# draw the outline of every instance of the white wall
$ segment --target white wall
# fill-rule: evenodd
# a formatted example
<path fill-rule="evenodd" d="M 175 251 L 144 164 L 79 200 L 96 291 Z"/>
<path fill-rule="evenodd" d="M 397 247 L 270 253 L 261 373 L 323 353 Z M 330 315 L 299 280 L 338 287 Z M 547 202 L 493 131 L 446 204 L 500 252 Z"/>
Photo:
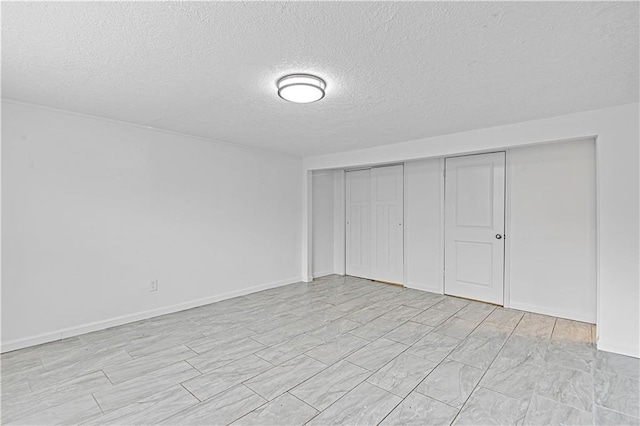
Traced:
<path fill-rule="evenodd" d="M 304 158 L 304 171 L 401 162 L 419 159 L 504 149 L 542 143 L 563 141 L 596 137 L 598 258 L 597 332 L 599 349 L 640 357 L 640 276 L 638 267 L 640 256 L 639 242 L 640 218 L 639 146 L 640 110 L 638 103 L 532 121 L 399 143 L 373 148 Z M 310 212 L 303 203 L 303 232 Z M 309 246 L 302 243 L 302 260 L 308 255 Z M 307 269 L 303 263 L 303 274 Z"/>
<path fill-rule="evenodd" d="M 313 173 L 312 180 L 312 207 L 313 211 L 312 242 L 313 247 L 312 262 L 312 270 L 314 278 L 332 274 L 334 270 L 334 177 L 333 171 L 318 171 Z"/>
<path fill-rule="evenodd" d="M 188 307 L 300 279 L 300 255 L 302 195 L 301 160 L 292 157 L 41 108 L 2 101 L 2 347 L 3 351 Z M 147 288 L 151 279 L 159 279 L 159 291 L 150 293 Z"/>
<path fill-rule="evenodd" d="M 507 209 L 509 217 L 507 221 L 507 278 L 509 285 L 509 306 L 514 308 L 592 323 L 596 322 L 596 202 L 595 147 L 593 139 L 551 144 L 544 144 L 510 150 L 507 154 Z"/>
<path fill-rule="evenodd" d="M 404 166 L 405 180 L 405 207 L 404 211 L 405 219 L 405 286 L 438 293 L 442 293 L 442 275 L 443 267 L 441 251 L 442 244 L 441 235 L 441 188 L 442 180 L 441 159 L 430 159 L 406 162 Z"/>

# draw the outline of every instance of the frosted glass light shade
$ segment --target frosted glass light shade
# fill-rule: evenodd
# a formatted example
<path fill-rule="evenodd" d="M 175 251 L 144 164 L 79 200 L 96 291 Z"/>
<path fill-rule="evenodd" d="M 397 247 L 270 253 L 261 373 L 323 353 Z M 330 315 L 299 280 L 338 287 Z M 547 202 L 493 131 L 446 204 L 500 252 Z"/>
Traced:
<path fill-rule="evenodd" d="M 277 81 L 278 94 L 282 99 L 296 103 L 309 103 L 317 101 L 324 97 L 326 85 L 325 81 L 318 77 L 312 75 L 302 74 L 292 74 L 284 77 Z"/>

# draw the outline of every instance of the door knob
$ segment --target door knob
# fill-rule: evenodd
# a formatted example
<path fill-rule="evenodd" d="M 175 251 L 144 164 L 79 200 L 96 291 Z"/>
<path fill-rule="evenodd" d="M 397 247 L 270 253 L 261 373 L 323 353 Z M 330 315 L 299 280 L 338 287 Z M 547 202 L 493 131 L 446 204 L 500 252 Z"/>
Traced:
<path fill-rule="evenodd" d="M 496 234 L 496 239 L 502 239 L 502 235 L 500 234 Z"/>

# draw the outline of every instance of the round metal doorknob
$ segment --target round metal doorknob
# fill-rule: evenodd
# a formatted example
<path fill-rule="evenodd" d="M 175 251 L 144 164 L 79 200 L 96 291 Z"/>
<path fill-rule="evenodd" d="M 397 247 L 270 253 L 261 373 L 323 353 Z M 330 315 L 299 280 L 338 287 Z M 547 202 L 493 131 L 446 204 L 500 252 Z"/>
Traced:
<path fill-rule="evenodd" d="M 496 239 L 502 239 L 502 235 L 500 234 L 496 234 Z"/>

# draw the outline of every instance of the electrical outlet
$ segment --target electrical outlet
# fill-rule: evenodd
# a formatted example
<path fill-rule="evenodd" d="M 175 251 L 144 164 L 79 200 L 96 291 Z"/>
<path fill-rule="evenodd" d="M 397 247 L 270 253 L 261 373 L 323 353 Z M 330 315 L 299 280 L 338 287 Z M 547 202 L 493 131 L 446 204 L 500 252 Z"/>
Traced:
<path fill-rule="evenodd" d="M 157 279 L 150 281 L 149 291 L 152 292 L 157 291 L 158 289 L 158 281 Z"/>

